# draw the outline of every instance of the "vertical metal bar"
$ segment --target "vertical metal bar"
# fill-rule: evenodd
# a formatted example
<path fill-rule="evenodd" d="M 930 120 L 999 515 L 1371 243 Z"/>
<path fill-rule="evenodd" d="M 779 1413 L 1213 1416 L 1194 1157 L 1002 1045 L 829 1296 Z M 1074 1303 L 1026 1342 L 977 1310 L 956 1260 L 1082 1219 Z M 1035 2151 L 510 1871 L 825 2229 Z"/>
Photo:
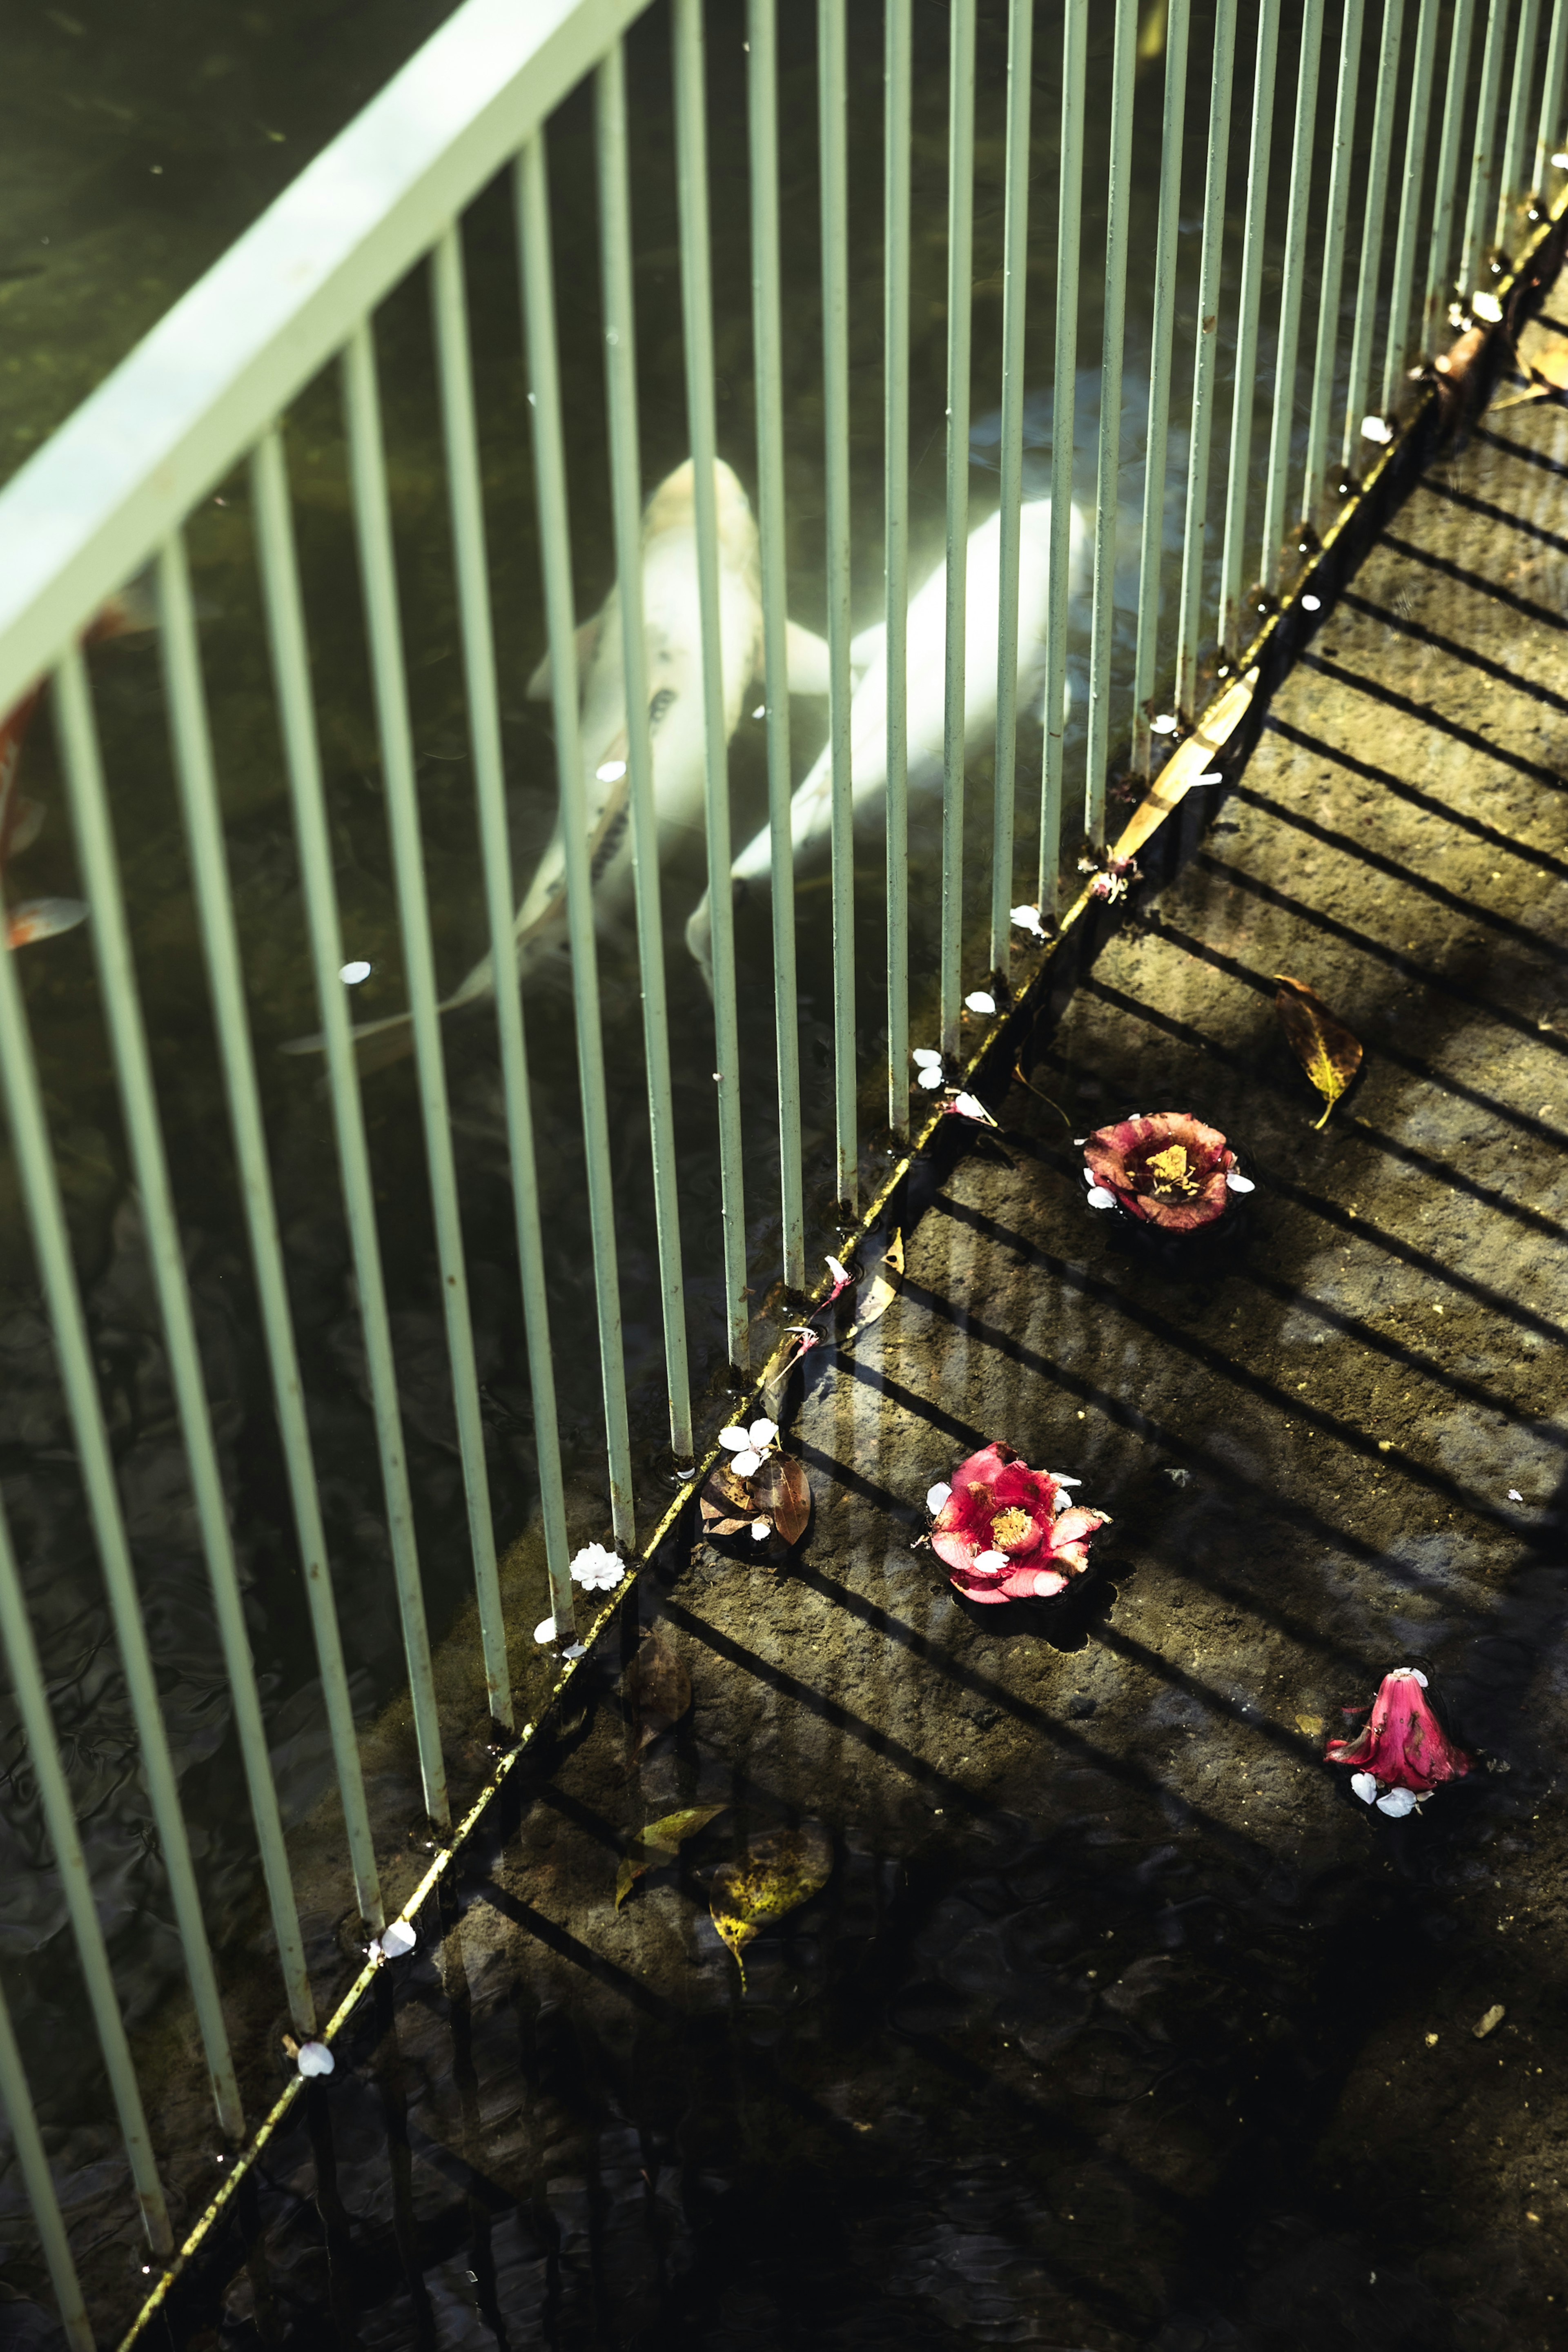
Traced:
<path fill-rule="evenodd" d="M 1412 79 L 1404 174 L 1381 397 L 1381 413 L 1391 417 L 1395 408 L 1400 373 L 1409 355 L 1409 324 L 1426 153 L 1426 142 L 1440 0 L 1421 0 Z"/>
<path fill-rule="evenodd" d="M 1534 83 L 1533 70 L 1540 16 L 1540 0 L 1522 0 L 1516 47 L 1494 240 L 1499 249 L 1508 250 L 1509 215 L 1530 192 L 1523 185 L 1530 100 Z"/>
<path fill-rule="evenodd" d="M 134 1178 L 138 1187 L 148 1256 L 167 1346 L 170 1374 L 189 1469 L 234 1712 L 234 1719 L 290 2013 L 299 2032 L 314 2032 L 315 2013 L 271 1768 L 157 1109 L 84 662 L 79 649 L 64 656 L 56 677 L 55 710 L 78 846 L 91 916 L 93 945 Z"/>
<path fill-rule="evenodd" d="M 1220 630 L 1221 641 L 1233 654 L 1241 652 L 1247 636 L 1240 611 L 1251 474 L 1251 450 L 1256 399 L 1255 381 L 1279 28 L 1279 0 L 1261 0 L 1258 21 L 1228 471 L 1226 520 L 1221 565 Z"/>
<path fill-rule="evenodd" d="M 1110 683 L 1120 508 L 1121 381 L 1124 361 L 1128 228 L 1138 30 L 1137 0 L 1117 0 L 1112 82 L 1107 210 L 1107 240 L 1094 543 L 1093 594 L 1084 809 L 1084 830 L 1092 845 L 1103 840 L 1110 734 Z M 1016 649 L 1016 627 L 1015 614 L 1010 649 Z"/>
<path fill-rule="evenodd" d="M 1476 0 L 1455 0 L 1449 47 L 1448 74 L 1433 205 L 1433 233 L 1422 339 L 1423 350 L 1430 355 L 1441 343 L 1449 290 L 1462 123 L 1468 95 L 1468 66 Z"/>
<path fill-rule="evenodd" d="M 829 648 L 829 733 L 831 776 L 831 883 L 833 922 L 837 1198 L 853 1211 L 858 1192 L 853 784 L 850 725 L 850 505 L 848 445 L 848 283 L 846 30 L 845 0 L 817 0 L 821 261 L 822 265 L 827 641 Z"/>
<path fill-rule="evenodd" d="M 1043 756 L 1038 904 L 1043 923 L 1056 921 L 1060 853 L 1066 698 L 1066 658 L 1074 477 L 1079 278 L 1081 256 L 1082 146 L 1089 0 L 1067 0 L 1064 12 L 1052 414 L 1051 509 L 1049 520 L 1046 681 L 1043 709 Z"/>
<path fill-rule="evenodd" d="M 1349 370 L 1342 462 L 1346 474 L 1358 470 L 1361 428 L 1370 388 L 1391 157 L 1405 0 L 1384 0 L 1378 77 L 1365 195 L 1359 283 Z"/>
<path fill-rule="evenodd" d="M 282 443 L 275 427 L 259 440 L 252 457 L 252 503 L 277 705 L 292 801 L 314 980 L 325 1040 L 329 1089 L 362 1327 L 425 1803 L 429 1818 L 445 1828 L 450 1816 L 369 1160 L 355 1055 L 340 973 L 343 957 L 310 675 L 310 665 Z"/>
<path fill-rule="evenodd" d="M 1490 0 L 1483 55 L 1481 80 L 1476 117 L 1469 189 L 1459 275 L 1460 299 L 1468 306 L 1479 284 L 1488 257 L 1486 239 L 1491 227 L 1500 168 L 1499 119 L 1510 0 Z"/>
<path fill-rule="evenodd" d="M 1274 376 L 1274 410 L 1266 478 L 1263 543 L 1259 576 L 1266 592 L 1273 595 L 1279 587 L 1295 417 L 1298 364 L 1323 23 L 1324 0 L 1307 0 L 1302 23 L 1292 149 L 1289 203 L 1282 269 L 1280 313 Z"/>
<path fill-rule="evenodd" d="M 13 2143 L 57 2304 L 68 2352 L 95 2352 L 95 2338 L 88 2316 L 7 2003 L 0 1990 L 0 2107 L 9 2122 Z"/>
<path fill-rule="evenodd" d="M 997 680 L 989 964 L 997 979 L 1007 980 L 1013 897 L 1018 656 L 1018 620 L 1025 344 L 1027 296 L 1027 250 L 1033 24 L 1033 0 L 1010 0 L 1007 82 L 1000 478 Z M 1135 6 L 1135 0 L 1119 0 L 1119 6 Z"/>
<path fill-rule="evenodd" d="M 535 474 L 562 814 L 580 1088 L 582 1097 L 612 1521 L 616 1540 L 629 1550 L 636 1538 L 624 1368 L 613 1187 L 584 775 L 579 728 L 574 610 L 543 132 L 531 138 L 519 161 L 517 189 L 527 346 L 533 410 Z"/>
<path fill-rule="evenodd" d="M 805 1283 L 789 707 L 786 649 L 787 614 L 775 0 L 748 0 L 748 87 L 752 322 L 755 358 L 759 531 L 762 566 L 765 716 L 771 843 L 772 908 L 784 1280 L 792 1289 L 804 1289 Z"/>
<path fill-rule="evenodd" d="M 942 899 L 939 972 L 941 1048 L 951 1059 L 959 1052 L 962 993 L 966 614 L 973 251 L 974 78 L 976 0 L 951 0 L 947 280 L 946 559 Z"/>
<path fill-rule="evenodd" d="M 373 1933 L 385 1923 L 310 1436 L 272 1188 L 227 867 L 185 545 L 177 532 L 160 554 L 157 573 L 165 698 L 257 1288 L 301 1566 L 359 1910 Z"/>
<path fill-rule="evenodd" d="M 515 892 L 506 808 L 505 776 L 482 495 L 460 241 L 454 226 L 437 241 L 433 253 L 433 297 L 445 447 L 487 916 L 496 983 L 495 1001 L 542 1527 L 556 1638 L 571 1643 L 575 1627 L 530 1087 L 514 936 Z"/>
<path fill-rule="evenodd" d="M 886 865 L 888 988 L 888 1091 L 889 1125 L 897 1136 L 908 1133 L 910 1089 L 908 904 L 908 742 L 907 615 L 909 594 L 909 426 L 912 0 L 885 0 L 884 209 L 884 545 L 888 764 Z"/>
<path fill-rule="evenodd" d="M 57 1867 L 143 2222 L 153 2251 L 162 2255 L 173 2251 L 174 2240 L 141 2095 L 74 1815 L 42 1672 L 7 1528 L 0 1515 L 0 1650 L 5 1658 L 26 1743 L 26 1754 Z"/>
<path fill-rule="evenodd" d="M 1209 476 L 1229 138 L 1231 91 L 1234 69 L 1236 0 L 1216 0 L 1213 70 L 1194 364 L 1186 514 L 1179 608 L 1175 698 L 1178 710 L 1195 711 L 1205 561 L 1207 541 Z"/>
<path fill-rule="evenodd" d="M 1175 287 L 1179 260 L 1179 228 L 1189 31 L 1189 0 L 1170 0 L 1166 34 L 1158 220 L 1151 338 L 1150 389 L 1139 575 L 1139 599 L 1133 692 L 1132 763 L 1135 773 L 1147 774 L 1151 758 L 1150 703 L 1155 685 L 1163 567 Z M 1042 892 L 1046 876 L 1042 845 Z M 1054 907 L 1054 847 L 1051 877 Z"/>
<path fill-rule="evenodd" d="M 0 1080 L 9 1132 L 114 1626 L 149 1802 L 163 1859 L 220 2125 L 230 2138 L 242 2135 L 243 2115 L 129 1544 L 38 1076 L 12 951 L 0 950 Z"/>
<path fill-rule="evenodd" d="M 1547 171 L 1553 163 L 1563 126 L 1564 73 L 1568 66 L 1568 0 L 1553 0 L 1543 81 L 1532 184 L 1534 192 L 1544 195 L 1547 186 Z"/>
<path fill-rule="evenodd" d="M 438 1274 L 489 1711 L 493 1720 L 510 1729 L 513 1713 L 495 1547 L 435 972 L 372 327 L 367 317 L 352 332 L 342 352 L 342 389 L 351 490 L 382 761 L 384 793 L 415 1048 L 416 1073 L 436 1242 Z"/>
<path fill-rule="evenodd" d="M 740 1097 L 740 1050 L 734 961 L 731 825 L 720 611 L 716 483 L 716 428 L 702 0 L 674 0 L 672 23 L 684 352 L 694 484 L 706 740 L 706 814 L 715 1026 L 717 1105 L 721 1185 L 722 1276 L 730 1360 L 738 1372 L 748 1363 L 743 1171 Z"/>
<path fill-rule="evenodd" d="M 1311 525 L 1322 494 L 1327 458 L 1329 427 L 1339 342 L 1341 289 L 1354 149 L 1354 126 L 1363 32 L 1363 0 L 1344 0 L 1337 90 L 1333 147 L 1321 282 L 1318 331 L 1306 459 L 1300 510 L 1304 525 Z"/>

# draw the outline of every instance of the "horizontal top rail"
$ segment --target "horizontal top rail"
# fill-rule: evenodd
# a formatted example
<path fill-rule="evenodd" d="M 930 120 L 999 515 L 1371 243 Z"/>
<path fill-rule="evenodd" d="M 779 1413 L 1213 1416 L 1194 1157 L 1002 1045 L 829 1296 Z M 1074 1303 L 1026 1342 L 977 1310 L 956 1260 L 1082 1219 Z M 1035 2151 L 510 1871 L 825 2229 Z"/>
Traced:
<path fill-rule="evenodd" d="M 359 319 L 429 249 L 441 232 L 604 55 L 647 0 L 468 0 L 367 107 L 293 182 L 0 492 L 0 714 L 20 699 L 108 597 L 142 566 L 344 340 Z"/>

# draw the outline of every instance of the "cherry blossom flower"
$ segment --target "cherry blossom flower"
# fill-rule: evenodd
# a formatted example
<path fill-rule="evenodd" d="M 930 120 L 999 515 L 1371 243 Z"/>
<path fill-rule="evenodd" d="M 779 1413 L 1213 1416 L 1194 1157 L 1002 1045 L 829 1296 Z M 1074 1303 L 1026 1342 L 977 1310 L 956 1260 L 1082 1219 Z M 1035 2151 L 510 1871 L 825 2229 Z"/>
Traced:
<path fill-rule="evenodd" d="M 972 1093 L 961 1092 L 942 1107 L 943 1115 L 956 1115 L 991 1128 L 995 1128 L 998 1123 L 983 1103 Z"/>
<path fill-rule="evenodd" d="M 615 1552 L 598 1544 L 592 1544 L 580 1550 L 574 1558 L 570 1566 L 571 1577 L 590 1591 L 611 1590 L 620 1582 L 625 1573 L 624 1564 Z"/>
<path fill-rule="evenodd" d="M 825 1260 L 832 1278 L 832 1287 L 826 1300 L 822 1302 L 824 1307 L 830 1306 L 850 1284 L 855 1277 L 837 1257 L 828 1254 Z"/>
<path fill-rule="evenodd" d="M 1135 1116 L 1090 1134 L 1084 1148 L 1089 1205 L 1098 1209 L 1119 1207 L 1136 1221 L 1176 1232 L 1189 1232 L 1213 1223 L 1226 1212 L 1232 1193 L 1253 1191 L 1252 1181 L 1241 1175 L 1225 1136 L 1183 1111 Z"/>
<path fill-rule="evenodd" d="M 731 1456 L 729 1466 L 742 1480 L 751 1477 L 761 1465 L 763 1455 L 772 1446 L 777 1435 L 776 1424 L 767 1419 L 757 1419 L 747 1428 L 732 1426 L 721 1430 L 718 1442 Z"/>
<path fill-rule="evenodd" d="M 1355 1795 L 1394 1819 L 1408 1814 L 1445 1781 L 1468 1775 L 1472 1760 L 1447 1738 L 1424 1695 L 1427 1678 L 1420 1670 L 1403 1666 L 1384 1676 L 1366 1726 L 1355 1738 L 1327 1741 L 1325 1760 L 1355 1767 L 1351 1784 Z"/>
<path fill-rule="evenodd" d="M 1032 905 L 1020 905 L 1010 909 L 1010 923 L 1031 936 L 1043 940 L 1046 936 L 1039 909 Z"/>
<path fill-rule="evenodd" d="M 931 1541 L 957 1591 L 980 1603 L 1055 1596 L 1088 1566 L 1088 1543 L 1109 1515 L 1072 1505 L 1066 1487 L 1078 1482 L 1025 1465 L 1006 1445 L 994 1442 L 958 1465 L 949 1486 L 934 1486 L 926 1498 L 935 1513 Z"/>

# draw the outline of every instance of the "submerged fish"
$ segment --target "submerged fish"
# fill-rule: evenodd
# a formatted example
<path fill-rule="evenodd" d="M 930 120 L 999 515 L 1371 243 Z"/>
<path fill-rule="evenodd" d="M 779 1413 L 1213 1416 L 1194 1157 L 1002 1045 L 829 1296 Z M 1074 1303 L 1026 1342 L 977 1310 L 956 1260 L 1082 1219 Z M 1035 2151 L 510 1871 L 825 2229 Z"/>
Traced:
<path fill-rule="evenodd" d="M 642 582 L 653 792 L 663 855 L 681 833 L 701 828 L 705 769 L 701 646 L 693 466 L 688 459 L 655 490 L 644 513 Z M 581 703 L 580 745 L 595 914 L 604 924 L 626 912 L 633 880 L 626 692 L 619 591 L 614 588 L 597 615 L 578 630 L 576 643 Z M 716 465 L 722 705 L 726 742 L 737 725 L 746 688 L 763 670 L 758 534 L 751 506 L 734 472 L 721 460 Z M 563 824 L 560 815 L 514 920 L 515 974 L 521 982 L 568 953 Z M 789 684 L 795 692 L 826 691 L 828 654 L 822 640 L 791 624 L 788 636 Z M 393 1058 L 411 1043 L 408 1013 L 357 1026 L 355 1039 L 386 1041 L 360 1058 L 370 1066 Z M 493 958 L 487 954 L 439 1004 L 444 1013 L 494 993 Z M 542 699 L 552 691 L 548 655 L 528 684 L 529 697 Z M 319 1050 L 320 1035 L 292 1041 L 286 1051 Z"/>
<path fill-rule="evenodd" d="M 12 860 L 35 842 L 45 820 L 45 806 L 21 793 L 18 783 L 24 742 L 44 689 L 34 688 L 0 721 L 0 885 L 8 876 Z M 4 909 L 6 946 L 15 950 L 61 934 L 84 921 L 89 910 L 85 901 L 58 896 L 22 902 Z M 157 625 L 146 578 L 141 576 L 105 604 L 83 635 L 83 645 L 147 631 Z"/>
<path fill-rule="evenodd" d="M 912 798 L 940 789 L 942 778 L 945 695 L 946 565 L 943 560 L 911 598 L 907 615 L 907 730 L 909 789 Z M 1000 572 L 1000 516 L 994 513 L 969 536 L 966 561 L 964 740 L 967 755 L 991 741 L 995 726 Z M 879 624 L 858 637 L 853 650 L 861 673 L 850 707 L 852 796 L 857 827 L 880 828 L 885 812 L 888 762 L 885 629 Z M 1020 509 L 1018 628 L 1018 698 L 1020 707 L 1038 706 L 1046 682 L 1050 501 L 1036 499 Z M 832 811 L 832 745 L 827 746 L 796 792 L 791 804 L 791 837 L 796 867 L 829 836 Z M 731 869 L 736 898 L 771 875 L 772 832 L 764 826 L 737 856 Z M 686 926 L 689 950 L 710 978 L 711 906 L 706 894 Z M 1075 504 L 1069 527 L 1070 577 L 1082 573 L 1087 528 Z"/>

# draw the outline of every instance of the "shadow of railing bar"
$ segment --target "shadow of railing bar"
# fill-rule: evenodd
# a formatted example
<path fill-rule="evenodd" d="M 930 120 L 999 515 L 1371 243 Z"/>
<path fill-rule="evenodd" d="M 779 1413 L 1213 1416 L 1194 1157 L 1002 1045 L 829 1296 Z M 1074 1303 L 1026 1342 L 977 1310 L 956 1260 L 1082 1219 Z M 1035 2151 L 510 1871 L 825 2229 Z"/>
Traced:
<path fill-rule="evenodd" d="M 1322 656 L 1303 653 L 1300 665 L 1318 671 L 1335 685 L 1363 695 L 1539 784 L 1554 791 L 1568 791 L 1568 782 L 1552 770 L 1500 747 L 1484 733 L 1447 718 L 1432 708 Z"/>
<path fill-rule="evenodd" d="M 1384 533 L 1382 544 L 1406 560 L 1421 565 L 1458 586 L 1510 608 L 1527 620 L 1558 631 L 1568 629 L 1568 615 L 1556 613 L 1529 598 L 1460 564 L 1390 532 Z M 1340 602 L 1376 619 L 1560 710 L 1568 709 L 1564 698 L 1535 681 L 1354 593 L 1342 591 Z"/>
<path fill-rule="evenodd" d="M 1271 819 L 1348 856 L 1470 921 L 1480 922 L 1547 961 L 1568 966 L 1568 946 L 1542 936 L 1539 931 L 1466 896 L 1306 814 L 1277 800 L 1251 785 L 1240 783 L 1234 797 L 1267 814 Z M 1535 1024 L 1524 1024 L 1531 1035 L 1541 1034 Z M 1452 982 L 1442 983 L 1452 992 Z"/>
<path fill-rule="evenodd" d="M 1540 1030 L 1538 1022 L 1442 971 L 1415 962 L 1406 952 L 1392 947 L 1289 892 L 1206 851 L 1199 851 L 1192 863 L 1258 900 L 1334 939 L 1438 995 L 1443 995 L 1552 1053 L 1568 1055 L 1568 1038 Z M 1465 920 L 1481 920 L 1480 909 L 1463 906 Z M 1568 1134 L 1551 1137 L 1560 1146 L 1568 1145 Z M 1275 992 L 1272 978 L 1262 984 L 1271 997 Z M 1168 938 L 1179 936 L 1171 926 L 1162 925 Z"/>
<path fill-rule="evenodd" d="M 1300 1422 L 1381 1470 L 1392 1471 L 1477 1517 L 1514 1534 L 1527 1533 L 1525 1523 L 1511 1513 L 1468 1491 L 1447 1475 L 1392 1448 L 1385 1452 L 1372 1435 L 1309 1402 L 1281 1391 L 1273 1381 L 1236 1363 L 1219 1349 L 1184 1330 L 1166 1318 L 1049 1254 L 993 1219 L 967 1218 L 961 1203 L 945 1201 L 940 1206 L 1024 1255 L 1064 1285 L 1075 1286 L 1226 1384 L 1242 1391 L 1294 1422 Z M 1042 1369 L 1046 1360 L 1009 1336 L 970 1317 L 965 1335 Z M 906 1276 L 903 1294 L 923 1302 L 933 1313 L 943 1314 L 946 1302 Z M 1062 1367 L 1051 1367 L 1052 1377 L 1063 1378 Z M 1191 1451 L 1189 1441 L 1182 1440 L 1183 1450 Z"/>
<path fill-rule="evenodd" d="M 1264 726 L 1300 749 L 1336 763 L 1349 772 L 1377 784 L 1414 806 L 1496 849 L 1507 851 L 1563 879 L 1568 879 L 1568 859 L 1521 841 L 1501 827 L 1494 826 L 1343 749 L 1310 734 L 1271 712 Z"/>
<path fill-rule="evenodd" d="M 1478 423 L 1471 429 L 1469 437 L 1473 441 L 1490 447 L 1514 459 L 1548 473 L 1560 479 L 1568 479 L 1568 467 L 1540 450 L 1513 441 L 1493 428 Z"/>
<path fill-rule="evenodd" d="M 1426 490 L 1499 527 L 1510 529 L 1538 541 L 1557 552 L 1568 554 L 1568 538 L 1552 530 L 1541 523 L 1513 512 L 1501 506 L 1429 475 L 1425 485 Z"/>

